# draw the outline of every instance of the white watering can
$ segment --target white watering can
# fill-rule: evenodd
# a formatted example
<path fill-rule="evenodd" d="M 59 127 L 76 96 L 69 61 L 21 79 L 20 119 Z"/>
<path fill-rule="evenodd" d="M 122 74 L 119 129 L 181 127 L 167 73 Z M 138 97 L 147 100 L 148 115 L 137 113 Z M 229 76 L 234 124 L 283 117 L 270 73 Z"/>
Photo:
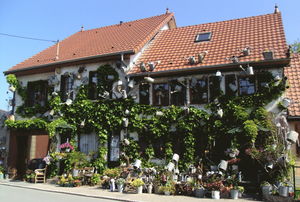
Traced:
<path fill-rule="evenodd" d="M 292 143 L 296 143 L 298 139 L 298 135 L 300 135 L 295 131 L 290 131 L 287 136 L 287 140 Z"/>
<path fill-rule="evenodd" d="M 172 172 L 174 170 L 175 166 L 175 164 L 171 162 L 169 162 L 166 168 L 169 172 Z"/>
<path fill-rule="evenodd" d="M 140 168 L 142 162 L 140 161 L 142 160 L 136 159 L 133 165 L 134 168 L 136 169 Z"/>
<path fill-rule="evenodd" d="M 179 155 L 175 153 L 172 158 L 173 161 L 178 162 L 179 160 Z"/>
<path fill-rule="evenodd" d="M 219 169 L 222 170 L 226 171 L 227 170 L 228 162 L 225 160 L 221 160 L 219 165 L 218 166 Z"/>

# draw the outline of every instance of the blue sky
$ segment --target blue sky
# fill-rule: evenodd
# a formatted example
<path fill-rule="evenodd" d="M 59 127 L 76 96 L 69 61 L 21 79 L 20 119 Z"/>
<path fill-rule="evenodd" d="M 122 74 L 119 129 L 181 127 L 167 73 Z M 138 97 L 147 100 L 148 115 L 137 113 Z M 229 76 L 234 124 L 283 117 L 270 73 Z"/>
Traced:
<path fill-rule="evenodd" d="M 177 26 L 181 26 L 192 25 L 238 18 L 265 14 L 273 12 L 275 3 L 277 3 L 282 14 L 286 37 L 289 44 L 300 39 L 300 28 L 299 24 L 300 16 L 300 0 L 251 0 L 247 1 L 241 0 L 211 0 L 207 1 L 195 0 L 153 0 L 149 1 L 141 0 L 112 0 L 108 1 L 98 0 L 25 0 L 1 0 L 0 5 L 0 33 L 4 33 L 39 38 L 54 40 L 61 40 L 78 31 L 83 24 L 86 30 L 118 23 L 121 21 L 129 21 L 152 16 L 163 14 L 167 7 L 175 14 Z M 45 42 L 6 37 L 0 35 L 0 71 L 2 72 L 14 65 L 41 51 L 51 45 L 51 42 Z M 3 75 L 4 74 L 0 74 L 0 109 L 7 109 L 7 100 L 10 95 L 6 93 L 8 86 Z"/>

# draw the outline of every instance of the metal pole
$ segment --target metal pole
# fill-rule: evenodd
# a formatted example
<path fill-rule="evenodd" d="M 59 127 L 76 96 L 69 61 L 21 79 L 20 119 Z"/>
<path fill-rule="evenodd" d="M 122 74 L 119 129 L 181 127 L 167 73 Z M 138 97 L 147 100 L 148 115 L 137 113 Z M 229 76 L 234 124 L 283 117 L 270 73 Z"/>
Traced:
<path fill-rule="evenodd" d="M 293 177 L 294 191 L 294 200 L 296 196 L 296 186 L 295 173 L 295 167 L 293 164 Z"/>

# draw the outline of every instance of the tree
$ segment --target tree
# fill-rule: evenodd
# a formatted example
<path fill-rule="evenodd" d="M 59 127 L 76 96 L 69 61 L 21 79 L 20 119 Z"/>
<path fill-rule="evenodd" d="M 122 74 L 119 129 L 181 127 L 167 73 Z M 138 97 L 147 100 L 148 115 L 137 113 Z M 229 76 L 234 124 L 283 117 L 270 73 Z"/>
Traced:
<path fill-rule="evenodd" d="M 295 42 L 291 44 L 292 50 L 291 48 L 292 52 L 296 53 L 300 53 L 300 41 L 299 40 L 295 41 Z"/>

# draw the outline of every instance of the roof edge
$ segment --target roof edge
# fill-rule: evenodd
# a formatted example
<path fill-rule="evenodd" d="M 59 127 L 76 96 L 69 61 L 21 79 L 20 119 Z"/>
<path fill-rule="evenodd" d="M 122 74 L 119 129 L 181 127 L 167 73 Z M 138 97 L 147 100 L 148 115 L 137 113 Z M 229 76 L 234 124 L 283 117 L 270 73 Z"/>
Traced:
<path fill-rule="evenodd" d="M 237 64 L 230 63 L 230 64 L 211 65 L 207 66 L 200 66 L 188 68 L 175 69 L 162 71 L 152 72 L 148 72 L 136 73 L 128 74 L 127 76 L 135 77 L 153 75 L 160 75 L 172 73 L 189 72 L 202 70 L 205 71 L 209 70 L 213 70 L 217 68 L 225 67 L 232 68 L 233 66 L 237 66 L 247 64 L 262 64 L 271 62 L 269 61 L 249 61 L 245 62 L 241 62 Z M 290 58 L 280 58 L 282 59 L 277 59 L 270 61 L 273 63 L 280 62 L 284 63 L 285 62 L 288 64 L 290 60 Z"/>
<path fill-rule="evenodd" d="M 127 50 L 129 51 L 124 51 L 113 53 L 104 54 L 100 55 L 86 57 L 73 59 L 69 60 L 66 60 L 52 63 L 39 65 L 37 66 L 33 66 L 20 69 L 12 70 L 8 70 L 3 72 L 4 74 L 5 75 L 20 72 L 30 70 L 37 69 L 48 66 L 52 66 L 62 64 L 73 62 L 77 62 L 79 61 L 92 59 L 106 57 L 113 56 L 121 54 L 133 54 L 136 52 L 133 50 Z"/>

